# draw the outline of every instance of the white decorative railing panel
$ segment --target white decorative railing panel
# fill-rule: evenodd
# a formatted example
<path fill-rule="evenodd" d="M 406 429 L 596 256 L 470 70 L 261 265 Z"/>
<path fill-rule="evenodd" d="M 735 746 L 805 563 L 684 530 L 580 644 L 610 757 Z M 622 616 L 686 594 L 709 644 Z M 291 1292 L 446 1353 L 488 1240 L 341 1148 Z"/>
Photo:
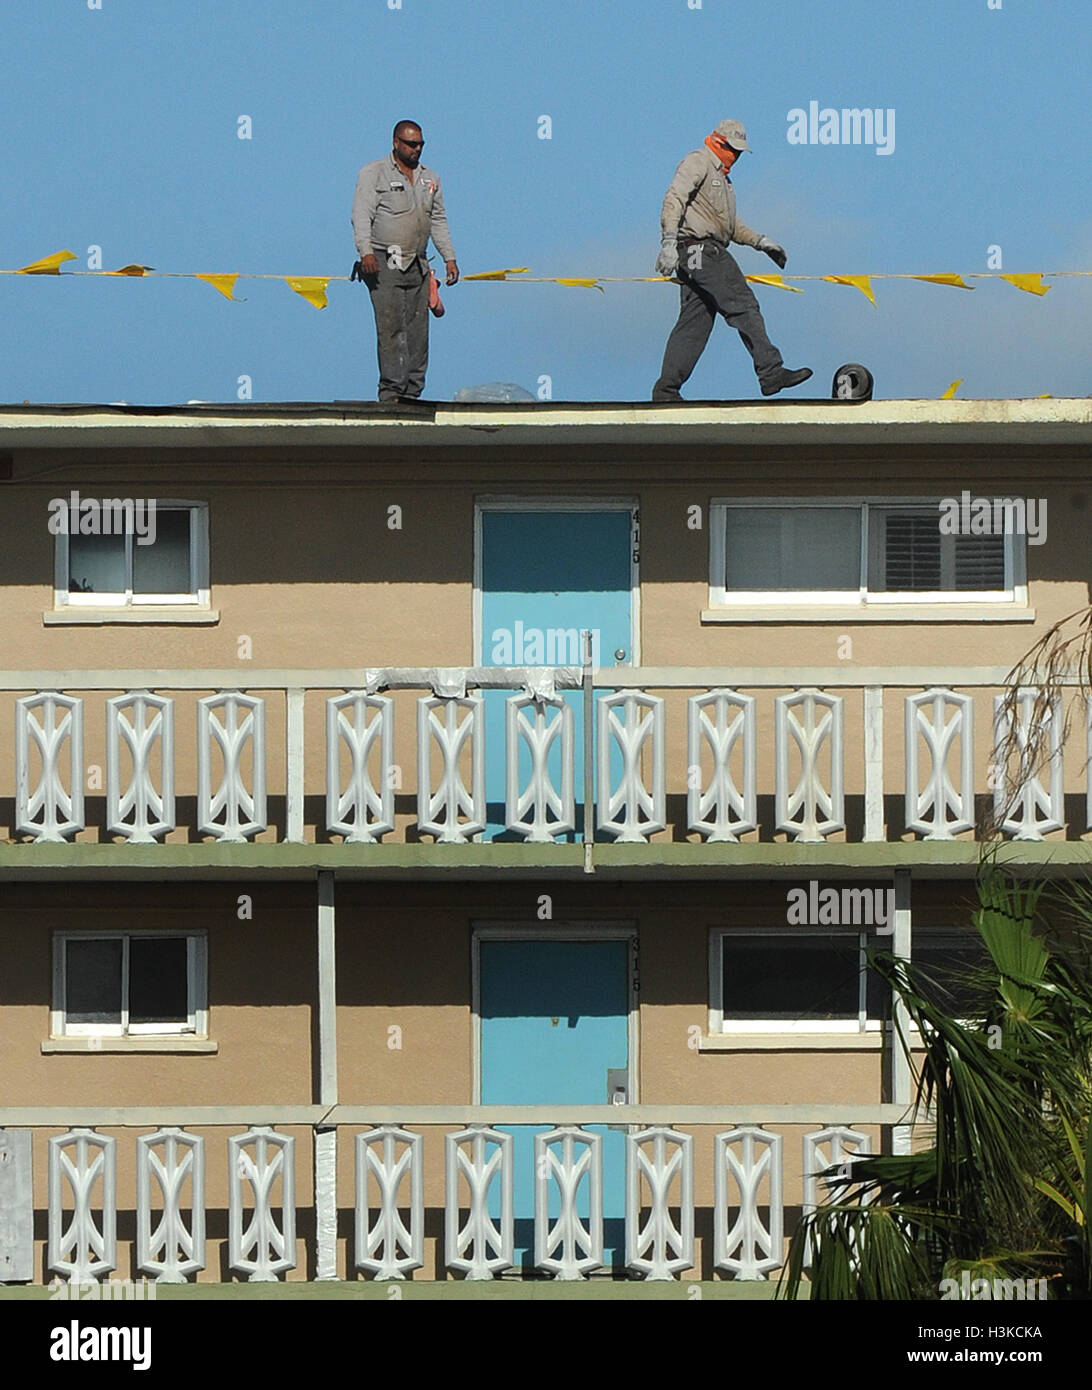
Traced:
<path fill-rule="evenodd" d="M 205 1267 L 205 1229 L 204 1138 L 185 1133 L 177 1127 L 167 1127 L 137 1139 L 137 1263 L 141 1271 L 164 1283 L 184 1283 L 188 1275 L 196 1273 Z M 158 1192 L 161 1209 L 158 1220 L 153 1227 L 153 1180 Z M 184 1214 L 184 1198 L 188 1181 L 190 1221 L 188 1226 Z"/>
<path fill-rule="evenodd" d="M 625 690 L 602 698 L 597 702 L 598 738 L 598 824 L 622 843 L 644 843 L 651 834 L 666 828 L 665 793 L 665 705 L 662 697 Z M 612 782 L 612 747 L 620 751 L 622 764 L 620 780 L 616 788 Z M 651 786 L 646 786 L 642 773 L 642 756 L 647 748 L 651 755 Z"/>
<path fill-rule="evenodd" d="M 356 1192 L 355 1225 L 356 1267 L 372 1274 L 377 1281 L 403 1280 L 409 1272 L 422 1266 L 424 1259 L 423 1136 L 395 1126 L 380 1126 L 356 1136 Z M 369 1179 L 375 1180 L 380 1201 L 373 1222 L 369 1200 Z M 399 1192 L 407 1185 L 409 1190 L 403 1198 Z M 401 1214 L 404 1208 L 408 1213 L 408 1224 Z"/>
<path fill-rule="evenodd" d="M 819 1186 L 824 1174 L 828 1177 L 832 1176 L 827 1170 L 834 1168 L 838 1170 L 838 1175 L 849 1175 L 854 1159 L 872 1154 L 871 1137 L 864 1133 L 845 1126 L 829 1126 L 817 1131 L 806 1133 L 803 1138 L 803 1192 L 802 1213 L 805 1217 L 815 1211 L 819 1204 Z M 806 1245 L 805 1264 L 810 1266 L 812 1255 L 810 1238 Z M 844 1196 L 846 1189 L 840 1186 L 838 1196 Z"/>
<path fill-rule="evenodd" d="M 449 1268 L 463 1273 L 470 1280 L 486 1280 L 511 1267 L 514 1261 L 513 1135 L 482 1125 L 475 1125 L 445 1136 L 445 1262 Z M 489 1214 L 490 1191 L 495 1183 L 499 1194 L 500 1215 L 496 1222 Z M 460 1219 L 460 1178 L 466 1182 L 469 1206 L 466 1222 Z"/>
<path fill-rule="evenodd" d="M 83 705 L 81 699 L 52 692 L 42 692 L 16 701 L 16 830 L 22 834 L 33 834 L 38 842 L 61 842 L 84 827 Z M 37 751 L 41 764 L 39 780 L 32 791 L 30 786 L 32 745 Z"/>
<path fill-rule="evenodd" d="M 797 842 L 820 842 L 828 835 L 845 829 L 843 784 L 844 734 L 844 697 L 807 689 L 775 698 L 775 759 L 776 765 L 775 804 L 777 829 L 791 833 Z M 794 746 L 799 756 L 799 770 L 793 782 L 790 753 Z M 829 778 L 823 781 L 822 766 L 824 759 L 829 764 Z"/>
<path fill-rule="evenodd" d="M 278 1275 L 295 1267 L 294 1137 L 278 1134 L 270 1127 L 253 1127 L 245 1134 L 229 1138 L 229 1264 L 235 1272 L 247 1275 L 250 1282 L 275 1282 Z M 278 1179 L 280 1183 L 280 1203 L 281 1223 L 277 1223 L 275 1192 Z M 244 1184 L 250 1188 L 253 1204 L 249 1209 L 244 1206 Z"/>
<path fill-rule="evenodd" d="M 110 833 L 123 836 L 131 843 L 154 843 L 158 836 L 175 829 L 173 700 L 141 690 L 107 700 L 107 827 Z M 123 745 L 129 755 L 131 767 L 129 780 L 123 791 L 121 769 Z M 160 768 L 160 785 L 158 791 L 155 782 L 155 765 L 157 751 Z"/>
<path fill-rule="evenodd" d="M 626 1263 L 628 1268 L 643 1274 L 646 1280 L 667 1280 L 694 1264 L 693 1137 L 662 1126 L 654 1126 L 626 1136 Z M 641 1178 L 648 1184 L 649 1212 L 646 1221 L 641 1225 Z M 672 1220 L 671 1207 L 678 1205 L 679 1223 Z M 678 1193 L 673 1202 L 672 1188 Z"/>
<path fill-rule="evenodd" d="M 782 1175 L 782 1136 L 755 1126 L 743 1126 L 717 1135 L 715 1141 L 714 1263 L 716 1267 L 742 1280 L 759 1280 L 782 1265 L 783 1236 Z M 764 1179 L 767 1185 L 768 1227 L 762 1223 L 759 1198 Z M 735 1222 L 728 1228 L 728 1211 L 733 1205 L 738 1208 Z M 734 1185 L 736 1201 L 730 1201 L 729 1183 Z"/>
<path fill-rule="evenodd" d="M 1041 841 L 1047 832 L 1063 829 L 1065 824 L 1062 752 L 1063 719 L 1060 697 L 1045 702 L 1035 688 L 1020 688 L 1016 693 L 1017 715 L 1013 731 L 1013 715 L 1002 696 L 994 696 L 995 759 L 1013 734 L 1014 754 L 1021 764 L 1036 756 L 1028 751 L 1034 725 L 1039 725 L 1035 741 L 1043 737 L 1042 727 L 1045 723 L 1046 758 L 1034 761 L 1046 761 L 1049 786 L 1044 786 L 1038 767 L 1022 766 L 1022 783 L 1014 789 L 1008 782 L 1007 768 L 998 764 L 994 769 L 994 808 L 1004 830 L 1018 840 Z"/>
<path fill-rule="evenodd" d="M 266 795 L 265 704 L 262 699 L 235 692 L 227 692 L 198 700 L 198 826 L 200 833 L 228 842 L 239 842 L 267 828 Z M 222 777 L 215 791 L 211 791 L 213 743 L 220 751 L 223 766 Z M 247 787 L 244 772 L 248 750 L 252 767 L 252 785 Z"/>
<path fill-rule="evenodd" d="M 535 1265 L 562 1280 L 579 1280 L 603 1266 L 602 1135 L 572 1126 L 562 1126 L 534 1136 L 535 1166 L 534 1184 L 535 1202 Z M 587 1192 L 589 1216 L 586 1226 L 577 1212 L 582 1184 Z M 552 1183 L 558 1199 L 559 1213 L 555 1221 L 548 1216 Z"/>
<path fill-rule="evenodd" d="M 562 696 L 549 697 L 525 695 L 510 696 L 506 701 L 506 829 L 522 833 L 530 843 L 549 843 L 558 835 L 575 830 L 574 771 L 575 738 L 573 709 Z M 527 749 L 530 760 L 530 774 L 526 786 L 521 789 L 519 783 L 520 747 Z M 550 773 L 550 756 L 556 746 L 560 767 L 560 786 L 555 786 Z"/>
<path fill-rule="evenodd" d="M 326 810 L 328 831 L 343 834 L 347 843 L 372 843 L 394 828 L 394 705 L 390 697 L 356 690 L 327 700 L 326 773 Z M 343 747 L 349 751 L 350 767 L 347 785 L 342 789 L 340 775 L 340 752 Z M 378 784 L 371 770 L 373 759 L 378 762 Z"/>
<path fill-rule="evenodd" d="M 711 842 L 735 842 L 741 834 L 757 829 L 756 792 L 756 727 L 755 698 L 728 690 L 716 690 L 703 695 L 691 696 L 688 702 L 688 825 L 690 830 L 700 832 Z M 741 785 L 736 781 L 731 764 L 736 747 L 740 749 Z M 707 783 L 703 777 L 703 752 L 706 748 L 712 756 L 712 767 Z"/>
<path fill-rule="evenodd" d="M 905 701 L 905 816 L 907 828 L 923 835 L 926 840 L 946 840 L 974 828 L 973 771 L 973 698 L 946 689 L 932 688 L 917 694 L 907 694 Z M 920 772 L 919 748 L 923 744 L 929 755 L 930 765 L 923 787 Z M 953 784 L 949 770 L 954 748 L 958 743 L 959 786 Z"/>
<path fill-rule="evenodd" d="M 72 1282 L 89 1282 L 113 1271 L 117 1266 L 116 1239 L 116 1139 L 98 1134 L 88 1128 L 75 1128 L 63 1135 L 49 1138 L 48 1197 L 48 1267 Z M 65 1207 L 66 1188 L 73 1206 L 69 1213 Z M 95 1192 L 98 1184 L 100 1195 L 96 1205 Z M 94 1219 L 97 1204 L 101 1220 Z"/>
<path fill-rule="evenodd" d="M 418 700 L 418 825 L 422 832 L 432 834 L 439 843 L 464 843 L 486 828 L 484 756 L 484 699 L 480 696 L 431 696 Z M 436 790 L 432 790 L 431 755 L 434 745 L 440 756 L 440 773 Z M 459 766 L 468 755 L 470 763 L 470 786 L 465 785 Z"/>

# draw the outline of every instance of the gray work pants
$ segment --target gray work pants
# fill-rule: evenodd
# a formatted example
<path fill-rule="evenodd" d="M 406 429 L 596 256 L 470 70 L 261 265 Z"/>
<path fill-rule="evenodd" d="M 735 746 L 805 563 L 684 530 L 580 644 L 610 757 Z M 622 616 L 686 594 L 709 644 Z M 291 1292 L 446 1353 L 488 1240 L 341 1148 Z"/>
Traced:
<path fill-rule="evenodd" d="M 718 312 L 738 332 L 752 359 L 760 384 L 777 380 L 783 363 L 782 356 L 769 340 L 756 297 L 729 251 L 715 240 L 680 245 L 678 277 L 682 281 L 679 316 L 666 345 L 661 374 L 653 390 L 652 400 L 677 400 L 679 389 L 691 374 L 706 345 Z"/>
<path fill-rule="evenodd" d="M 427 263 L 416 257 L 404 271 L 389 266 L 383 253 L 379 253 L 379 275 L 367 279 L 376 322 L 379 375 L 378 400 L 387 401 L 403 397 L 419 397 L 423 391 L 428 358 L 429 274 Z"/>

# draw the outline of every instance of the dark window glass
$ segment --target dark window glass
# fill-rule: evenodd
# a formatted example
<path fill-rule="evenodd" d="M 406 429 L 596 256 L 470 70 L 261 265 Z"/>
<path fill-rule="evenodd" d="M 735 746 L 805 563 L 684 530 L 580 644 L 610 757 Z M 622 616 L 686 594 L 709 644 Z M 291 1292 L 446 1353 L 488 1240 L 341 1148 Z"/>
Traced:
<path fill-rule="evenodd" d="M 971 933 L 942 935 L 922 933 L 913 939 L 911 950 L 912 961 L 923 969 L 915 972 L 915 980 L 921 994 L 954 1018 L 969 1017 L 977 1007 L 969 978 L 976 968 L 987 962 L 989 956 L 981 939 Z"/>
<path fill-rule="evenodd" d="M 857 935 L 780 937 L 733 936 L 729 933 L 723 939 L 723 1016 L 727 1019 L 766 1019 L 791 1021 L 857 1019 L 859 1014 L 861 954 Z M 873 1005 L 879 1011 L 879 980 L 868 989 L 871 1017 Z"/>
<path fill-rule="evenodd" d="M 992 591 L 1005 589 L 1005 559 L 1003 535 L 955 537 L 955 589 L 963 591 Z"/>
<path fill-rule="evenodd" d="M 871 1020 L 880 1020 L 890 1017 L 889 992 L 882 978 L 871 968 L 866 968 L 866 1017 Z M 876 948 L 876 942 L 871 940 L 867 943 Z M 883 949 L 882 944 L 878 949 Z"/>
<path fill-rule="evenodd" d="M 186 939 L 181 937 L 148 937 L 132 936 L 129 943 L 129 1016 L 131 1024 L 164 1023 L 185 1023 L 189 1016 L 189 1001 Z"/>
<path fill-rule="evenodd" d="M 894 511 L 886 515 L 885 572 L 885 589 L 893 591 L 936 591 L 941 589 L 941 539 L 937 513 L 918 513 Z"/>
<path fill-rule="evenodd" d="M 124 535 L 69 535 L 69 591 L 75 593 L 126 593 L 126 566 L 125 555 L 126 539 Z"/>
<path fill-rule="evenodd" d="M 1005 541 L 1003 535 L 974 536 L 941 534 L 938 511 L 899 507 L 888 510 L 874 508 L 871 524 L 879 529 L 880 560 L 879 579 L 872 585 L 877 591 L 938 592 L 965 591 L 1001 591 L 1005 589 Z"/>
<path fill-rule="evenodd" d="M 149 545 L 140 543 L 140 537 L 134 535 L 132 542 L 133 570 L 133 592 L 140 594 L 184 594 L 193 592 L 195 586 L 191 572 L 190 553 L 192 512 L 188 509 L 157 509 L 155 513 L 155 541 Z"/>
<path fill-rule="evenodd" d="M 66 1016 L 68 1024 L 120 1024 L 122 1009 L 122 941 L 114 939 L 67 940 L 65 944 Z"/>

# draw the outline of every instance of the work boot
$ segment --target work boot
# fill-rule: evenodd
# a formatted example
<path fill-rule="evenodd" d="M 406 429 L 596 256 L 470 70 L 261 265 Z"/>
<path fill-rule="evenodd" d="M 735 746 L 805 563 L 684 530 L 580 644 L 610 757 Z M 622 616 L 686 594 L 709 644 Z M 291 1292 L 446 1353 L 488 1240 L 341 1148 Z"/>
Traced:
<path fill-rule="evenodd" d="M 779 370 L 779 376 L 768 382 L 762 383 L 761 388 L 763 396 L 772 396 L 784 389 L 796 386 L 810 378 L 813 374 L 811 369 L 805 368 L 790 370 L 783 367 Z"/>
<path fill-rule="evenodd" d="M 678 391 L 670 391 L 659 388 L 654 388 L 651 398 L 653 403 L 680 403 L 682 398 Z"/>

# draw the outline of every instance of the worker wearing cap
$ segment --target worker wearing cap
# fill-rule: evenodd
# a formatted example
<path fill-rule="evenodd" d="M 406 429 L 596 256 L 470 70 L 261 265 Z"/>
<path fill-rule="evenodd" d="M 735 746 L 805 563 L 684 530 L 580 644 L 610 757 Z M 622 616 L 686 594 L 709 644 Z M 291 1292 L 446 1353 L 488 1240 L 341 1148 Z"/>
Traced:
<path fill-rule="evenodd" d="M 679 316 L 666 346 L 660 378 L 653 389 L 652 401 L 680 401 L 679 389 L 691 374 L 704 349 L 718 313 L 737 331 L 752 357 L 763 395 L 771 395 L 809 379 L 811 369 L 786 370 L 781 354 L 769 340 L 758 302 L 728 248 L 732 241 L 765 252 L 783 269 L 787 255 L 780 245 L 750 229 L 736 217 L 734 190 L 728 173 L 741 152 L 750 150 L 743 125 L 736 119 L 723 120 L 701 146 L 681 160 L 664 200 L 661 216 L 662 246 L 655 268 L 662 276 L 677 276 L 681 284 Z"/>
<path fill-rule="evenodd" d="M 428 318 L 431 276 L 425 254 L 430 236 L 445 262 L 447 285 L 455 284 L 459 277 L 438 176 L 420 162 L 424 139 L 418 124 L 401 120 L 393 129 L 393 152 L 387 157 L 364 166 L 358 176 L 351 215 L 360 273 L 369 289 L 376 320 L 380 402 L 418 398 L 423 390 L 428 358 Z"/>

